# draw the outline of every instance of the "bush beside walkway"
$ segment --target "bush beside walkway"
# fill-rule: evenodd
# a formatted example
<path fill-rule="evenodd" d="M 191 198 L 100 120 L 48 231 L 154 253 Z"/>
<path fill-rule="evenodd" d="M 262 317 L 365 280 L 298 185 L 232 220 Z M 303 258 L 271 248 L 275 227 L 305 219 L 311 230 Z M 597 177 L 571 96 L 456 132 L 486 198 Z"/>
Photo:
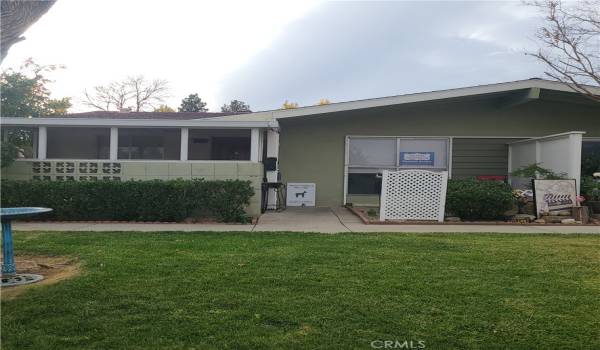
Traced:
<path fill-rule="evenodd" d="M 189 217 L 207 217 L 226 222 L 245 222 L 247 218 L 244 209 L 254 193 L 249 181 L 229 180 L 205 181 L 197 178 L 197 180 L 107 181 L 23 181 L 1 180 L 1 207 L 22 207 L 29 206 L 54 208 L 53 212 L 40 216 L 40 220 L 60 220 L 65 221 L 88 220 L 139 221 L 157 221 L 180 222 Z"/>

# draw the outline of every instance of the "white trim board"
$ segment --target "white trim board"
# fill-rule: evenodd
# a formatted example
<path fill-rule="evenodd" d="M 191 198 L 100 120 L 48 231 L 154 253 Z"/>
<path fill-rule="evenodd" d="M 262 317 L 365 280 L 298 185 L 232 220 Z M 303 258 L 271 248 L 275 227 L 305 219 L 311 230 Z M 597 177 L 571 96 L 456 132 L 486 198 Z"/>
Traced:
<path fill-rule="evenodd" d="M 150 127 L 173 128 L 254 128 L 269 127 L 270 121 L 246 121 L 224 120 L 199 119 L 195 120 L 175 120 L 153 119 L 112 119 L 90 118 L 12 118 L 0 118 L 0 124 L 10 126 L 37 126 L 58 127 L 62 126 L 67 127 Z"/>
<path fill-rule="evenodd" d="M 570 132 L 565 132 L 557 134 L 553 134 L 544 136 L 530 138 L 525 140 L 520 140 L 509 143 L 510 144 L 525 143 L 534 141 L 539 140 L 544 140 L 561 137 L 573 134 L 580 134 L 582 135 L 586 133 L 585 131 L 568 131 Z"/>

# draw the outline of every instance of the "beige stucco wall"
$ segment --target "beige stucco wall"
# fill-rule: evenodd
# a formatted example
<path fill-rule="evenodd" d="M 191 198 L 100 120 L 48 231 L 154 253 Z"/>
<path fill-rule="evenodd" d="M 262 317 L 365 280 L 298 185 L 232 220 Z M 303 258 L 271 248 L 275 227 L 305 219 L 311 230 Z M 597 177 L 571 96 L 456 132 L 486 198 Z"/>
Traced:
<path fill-rule="evenodd" d="M 246 209 L 248 214 L 254 216 L 260 215 L 260 201 L 261 185 L 263 174 L 263 163 L 218 161 L 212 162 L 151 161 L 120 161 L 116 162 L 102 161 L 56 161 L 50 160 L 44 161 L 18 160 L 10 166 L 1 170 L 2 179 L 25 180 L 43 180 L 58 181 L 73 180 L 78 181 L 101 180 L 115 180 L 119 181 L 136 180 L 149 180 L 158 179 L 162 180 L 203 178 L 208 181 L 213 180 L 238 180 L 250 181 L 255 193 Z"/>
<path fill-rule="evenodd" d="M 512 137 L 533 137 L 569 131 L 587 131 L 586 137 L 600 137 L 600 104 L 596 105 L 550 101 L 536 101 L 511 107 L 498 100 L 470 100 L 472 101 L 424 103 L 337 113 L 328 115 L 280 119 L 280 150 L 279 159 L 283 182 L 316 182 L 316 198 L 318 206 L 339 205 L 343 202 L 344 161 L 345 139 L 346 135 L 417 136 L 481 136 Z"/>

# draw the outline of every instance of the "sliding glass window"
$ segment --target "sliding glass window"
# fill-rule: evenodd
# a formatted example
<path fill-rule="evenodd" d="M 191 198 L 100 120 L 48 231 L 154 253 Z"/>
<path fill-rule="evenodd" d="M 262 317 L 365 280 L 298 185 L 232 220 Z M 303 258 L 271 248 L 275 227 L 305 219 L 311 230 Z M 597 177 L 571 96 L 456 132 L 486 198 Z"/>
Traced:
<path fill-rule="evenodd" d="M 380 175 L 383 170 L 418 169 L 428 169 L 436 171 L 448 171 L 449 153 L 449 138 L 415 138 L 393 137 L 348 137 L 348 194 L 363 194 L 368 195 L 379 194 L 381 189 L 381 180 Z"/>

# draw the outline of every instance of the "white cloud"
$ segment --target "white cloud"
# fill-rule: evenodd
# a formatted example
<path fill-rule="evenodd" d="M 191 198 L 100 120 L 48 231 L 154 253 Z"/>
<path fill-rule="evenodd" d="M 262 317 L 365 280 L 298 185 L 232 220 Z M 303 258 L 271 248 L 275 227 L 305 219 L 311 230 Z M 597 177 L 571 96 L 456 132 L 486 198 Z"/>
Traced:
<path fill-rule="evenodd" d="M 61 0 L 25 34 L 26 40 L 13 46 L 2 67 L 17 66 L 26 58 L 31 57 L 41 64 L 59 63 L 67 65 L 67 69 L 53 74 L 55 81 L 52 89 L 55 96 L 69 96 L 80 97 L 84 88 L 88 88 L 130 75 L 143 74 L 150 78 L 164 78 L 170 81 L 173 92 L 169 104 L 175 108 L 186 94 L 197 92 L 214 109 L 218 109 L 214 93 L 221 83 L 221 78 L 262 50 L 269 47 L 275 39 L 279 37 L 288 23 L 303 16 L 315 6 L 316 2 L 244 1 L 115 1 L 89 1 Z"/>
<path fill-rule="evenodd" d="M 26 33 L 27 40 L 14 46 L 2 66 L 16 66 L 25 58 L 32 57 L 41 63 L 60 63 L 68 65 L 66 70 L 55 73 L 54 96 L 80 96 L 83 89 L 134 74 L 143 74 L 150 78 L 165 78 L 171 82 L 173 96 L 168 103 L 174 108 L 188 93 L 198 93 L 216 112 L 221 104 L 231 99 L 240 99 L 249 103 L 254 110 L 277 108 L 286 99 L 310 105 L 322 98 L 339 101 L 521 79 L 542 75 L 540 65 L 522 53 L 533 44 L 532 37 L 539 20 L 539 14 L 518 2 L 346 2 L 342 3 L 255 1 L 92 1 L 61 0 Z"/>
<path fill-rule="evenodd" d="M 270 48 L 260 53 L 230 75 L 218 96 L 241 96 L 257 109 L 277 108 L 285 99 L 296 101 L 303 105 L 311 104 L 323 97 L 335 101 L 343 101 L 522 79 L 541 75 L 540 65 L 522 52 L 532 43 L 527 36 L 535 31 L 539 19 L 515 14 L 524 6 L 518 2 L 425 2 L 390 2 L 328 3 L 320 6 L 309 15 L 291 24 L 280 39 L 274 41 Z"/>

